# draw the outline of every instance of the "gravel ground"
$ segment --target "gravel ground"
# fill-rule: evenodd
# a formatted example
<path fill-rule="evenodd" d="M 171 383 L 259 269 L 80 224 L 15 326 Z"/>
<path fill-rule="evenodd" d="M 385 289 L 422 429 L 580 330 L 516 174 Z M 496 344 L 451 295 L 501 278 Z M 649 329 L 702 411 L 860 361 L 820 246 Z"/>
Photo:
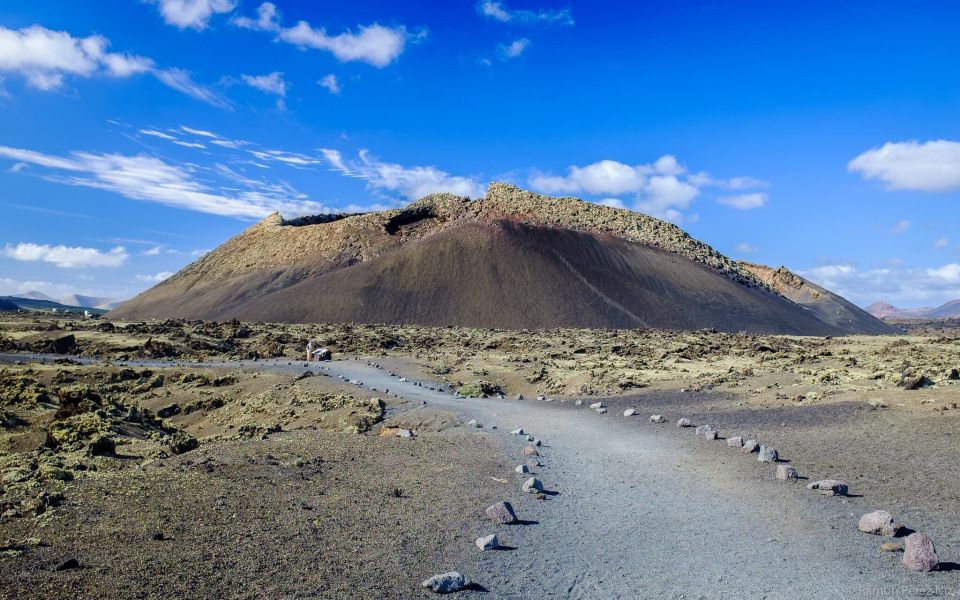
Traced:
<path fill-rule="evenodd" d="M 861 449 L 845 455 L 847 440 L 867 442 L 883 423 L 883 412 L 870 413 L 878 422 L 857 420 L 863 412 L 766 414 L 758 418 L 722 394 L 665 393 L 606 400 L 611 410 L 605 416 L 568 401 L 461 399 L 398 380 L 359 361 L 337 361 L 326 368 L 380 389 L 388 387 L 414 402 L 393 420 L 426 423 L 445 410 L 485 424 L 483 429 L 453 428 L 404 440 L 303 431 L 275 435 L 263 441 L 210 446 L 118 483 L 99 478 L 80 483 L 81 503 L 62 512 L 41 531 L 8 532 L 4 535 L 42 535 L 53 545 L 0 561 L 0 581 L 6 597 L 423 597 L 419 582 L 434 573 L 456 568 L 478 584 L 460 598 L 869 598 L 955 597 L 959 578 L 951 562 L 945 571 L 923 575 L 904 570 L 896 553 L 879 553 L 880 539 L 857 532 L 856 517 L 875 508 L 889 508 L 908 525 L 932 534 L 946 562 L 954 557 L 957 514 L 900 510 L 874 475 L 857 479 L 857 464 L 889 464 Z M 773 467 L 681 429 L 647 422 L 650 412 L 662 412 L 671 422 L 680 416 L 711 422 L 720 432 L 753 433 L 773 444 L 806 475 L 843 477 L 850 481 L 855 498 L 825 498 L 796 485 L 773 482 Z M 518 426 L 543 439 L 542 466 L 533 469 L 549 493 L 542 501 L 520 491 L 521 437 L 508 434 Z M 524 525 L 495 526 L 482 520 L 482 509 L 498 498 L 511 501 Z M 479 553 L 472 540 L 496 532 L 508 550 Z M 51 574 L 52 566 L 74 554 L 86 568 Z M 639 417 L 621 417 L 625 407 L 640 408 Z M 156 528 L 172 540 L 149 539 Z M 402 499 L 391 497 L 394 486 L 405 490 Z M 288 368 L 262 361 L 259 368 Z"/>

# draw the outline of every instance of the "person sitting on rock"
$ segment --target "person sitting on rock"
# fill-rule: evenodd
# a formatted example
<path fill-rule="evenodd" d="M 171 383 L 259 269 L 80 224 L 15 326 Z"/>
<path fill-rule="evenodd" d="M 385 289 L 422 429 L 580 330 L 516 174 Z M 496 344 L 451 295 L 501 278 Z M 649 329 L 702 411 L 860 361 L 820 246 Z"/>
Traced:
<path fill-rule="evenodd" d="M 309 362 L 314 360 L 314 340 L 310 339 L 307 344 L 306 349 L 306 360 Z"/>

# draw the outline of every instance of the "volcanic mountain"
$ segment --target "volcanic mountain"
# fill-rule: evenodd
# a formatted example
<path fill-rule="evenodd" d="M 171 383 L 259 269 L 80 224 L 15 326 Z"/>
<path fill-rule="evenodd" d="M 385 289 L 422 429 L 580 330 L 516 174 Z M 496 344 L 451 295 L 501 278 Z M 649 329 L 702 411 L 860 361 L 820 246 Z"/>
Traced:
<path fill-rule="evenodd" d="M 669 223 L 631 211 L 592 204 L 577 199 L 542 196 L 505 184 L 493 183 L 484 198 L 473 200 L 448 194 L 432 194 L 402 209 L 351 215 L 323 215 L 286 220 L 277 214 L 271 215 L 161 283 L 108 314 L 115 319 L 171 318 L 232 319 L 272 322 L 350 322 L 516 328 L 561 327 L 702 329 L 818 335 L 887 332 L 889 327 L 836 296 L 817 287 L 818 297 L 792 296 L 761 278 L 747 265 L 733 261 Z M 827 297 L 831 309 L 824 311 L 815 305 Z M 844 315 L 829 314 L 840 307 Z"/>

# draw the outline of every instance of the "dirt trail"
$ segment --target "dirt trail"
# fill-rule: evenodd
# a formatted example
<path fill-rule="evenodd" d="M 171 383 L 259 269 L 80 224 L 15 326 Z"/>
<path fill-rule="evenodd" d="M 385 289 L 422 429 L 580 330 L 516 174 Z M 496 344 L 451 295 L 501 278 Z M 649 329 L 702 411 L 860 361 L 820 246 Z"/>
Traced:
<path fill-rule="evenodd" d="M 742 480 L 724 462 L 757 460 L 728 449 L 723 441 L 705 442 L 688 430 L 665 436 L 651 428 L 673 428 L 673 424 L 652 425 L 644 415 L 627 419 L 615 413 L 602 415 L 571 403 L 481 399 L 463 400 L 405 382 L 355 360 L 330 363 L 329 372 L 452 410 L 498 429 L 505 437 L 518 426 L 544 440 L 542 467 L 533 471 L 555 495 L 539 503 L 518 490 L 523 477 L 515 474 L 504 498 L 513 501 L 521 519 L 538 522 L 531 526 L 490 528 L 516 551 L 483 553 L 472 576 L 491 592 L 482 597 L 511 598 L 537 596 L 559 598 L 827 598 L 943 596 L 956 589 L 956 572 L 919 575 L 903 570 L 897 554 L 879 555 L 877 539 L 857 532 L 856 519 L 871 508 L 870 498 L 837 499 L 820 497 L 797 484 L 785 484 L 769 481 Z M 513 436 L 520 465 L 521 436 Z"/>

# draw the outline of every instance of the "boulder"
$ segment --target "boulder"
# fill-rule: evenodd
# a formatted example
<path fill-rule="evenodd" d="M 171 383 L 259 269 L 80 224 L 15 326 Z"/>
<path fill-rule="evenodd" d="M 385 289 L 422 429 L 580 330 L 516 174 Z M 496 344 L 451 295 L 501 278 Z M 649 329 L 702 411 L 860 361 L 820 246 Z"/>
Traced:
<path fill-rule="evenodd" d="M 539 454 L 535 447 L 529 446 L 525 446 L 522 452 L 524 456 L 538 456 Z"/>
<path fill-rule="evenodd" d="M 744 442 L 742 437 L 738 436 L 727 438 L 727 443 L 729 447 L 742 448 Z"/>
<path fill-rule="evenodd" d="M 684 428 L 691 427 L 692 425 L 691 420 L 686 418 L 682 418 L 680 419 L 679 419 L 676 425 L 677 428 Z"/>
<path fill-rule="evenodd" d="M 455 571 L 449 572 L 433 576 L 422 583 L 423 587 L 429 589 L 435 593 L 444 594 L 453 593 L 462 590 L 468 586 L 470 582 L 465 576 Z"/>
<path fill-rule="evenodd" d="M 397 431 L 397 437 L 406 438 L 410 438 L 414 437 L 412 430 L 402 428 Z"/>
<path fill-rule="evenodd" d="M 846 496 L 848 493 L 848 484 L 840 480 L 829 479 L 825 480 L 820 480 L 812 482 L 807 485 L 808 489 L 816 490 L 825 495 L 840 496 Z"/>
<path fill-rule="evenodd" d="M 665 422 L 665 418 L 661 415 L 657 414 L 658 415 L 651 415 L 649 419 L 651 423 L 663 423 Z"/>
<path fill-rule="evenodd" d="M 785 464 L 777 465 L 776 476 L 776 480 L 787 481 L 796 481 L 799 477 L 797 470 L 793 466 Z"/>
<path fill-rule="evenodd" d="M 713 440 L 717 440 L 718 438 L 718 433 L 712 429 L 703 433 L 704 439 L 712 441 Z"/>
<path fill-rule="evenodd" d="M 483 551 L 497 549 L 499 545 L 498 539 L 496 534 L 490 534 L 476 539 L 475 543 L 478 548 Z"/>
<path fill-rule="evenodd" d="M 637 411 L 633 408 L 629 408 L 629 409 L 624 410 L 623 415 L 624 417 L 628 417 L 633 416 L 635 415 Z"/>
<path fill-rule="evenodd" d="M 524 493 L 538 493 L 543 491 L 543 485 L 541 481 L 535 477 L 531 477 L 522 484 L 521 489 Z"/>
<path fill-rule="evenodd" d="M 924 572 L 928 572 L 936 569 L 939 564 L 939 558 L 934 545 L 930 537 L 921 533 L 913 533 L 905 538 L 904 549 L 904 554 L 902 560 L 903 564 L 908 568 L 915 571 Z"/>
<path fill-rule="evenodd" d="M 589 406 L 591 409 L 599 409 L 604 407 L 603 403 L 601 402 L 597 402 L 592 404 Z"/>
<path fill-rule="evenodd" d="M 608 409 L 603 407 L 595 409 L 597 410 L 595 411 L 600 414 L 606 414 L 608 411 Z"/>
<path fill-rule="evenodd" d="M 516 401 L 520 401 L 524 400 L 524 396 L 522 394 L 518 394 L 514 397 Z"/>
<path fill-rule="evenodd" d="M 520 474 L 524 474 L 529 473 L 529 469 L 527 465 L 519 465 L 515 468 L 515 472 Z"/>
<path fill-rule="evenodd" d="M 50 340 L 49 347 L 52 352 L 56 354 L 65 354 L 76 348 L 76 337 L 72 334 L 67 335 Z"/>
<path fill-rule="evenodd" d="M 523 429 L 522 428 L 518 428 L 518 429 L 513 430 L 512 429 L 511 434 L 516 435 L 524 435 L 525 433 Z"/>
<path fill-rule="evenodd" d="M 863 515 L 858 522 L 858 529 L 863 532 L 875 535 L 879 535 L 889 537 L 895 536 L 900 527 L 894 523 L 893 517 L 889 512 L 882 510 L 878 510 Z"/>
<path fill-rule="evenodd" d="M 474 419 L 472 419 L 467 422 L 468 427 L 481 428 L 483 427 L 481 423 Z"/>
<path fill-rule="evenodd" d="M 741 448 L 741 452 L 748 454 L 758 451 L 760 444 L 755 440 L 746 440 Z"/>
<path fill-rule="evenodd" d="M 768 463 L 775 463 L 778 459 L 778 452 L 774 449 L 768 446 L 764 445 L 760 445 L 758 457 L 758 461 Z"/>
<path fill-rule="evenodd" d="M 485 509 L 486 516 L 494 522 L 500 524 L 511 524 L 516 522 L 517 518 L 513 509 L 510 503 L 505 501 L 500 501 Z"/>

